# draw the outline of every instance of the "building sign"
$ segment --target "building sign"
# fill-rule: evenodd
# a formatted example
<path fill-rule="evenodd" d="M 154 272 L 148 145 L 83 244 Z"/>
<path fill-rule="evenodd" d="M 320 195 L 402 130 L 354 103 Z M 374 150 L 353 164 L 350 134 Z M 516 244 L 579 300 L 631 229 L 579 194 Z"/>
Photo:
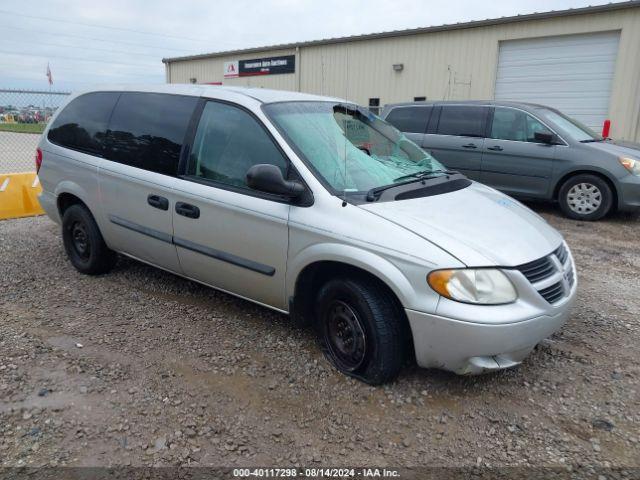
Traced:
<path fill-rule="evenodd" d="M 232 61 L 228 62 L 224 62 L 224 78 L 231 78 L 238 77 L 239 75 L 239 62 L 237 61 Z"/>
<path fill-rule="evenodd" d="M 295 55 L 273 57 L 245 60 L 224 62 L 224 78 L 229 78 L 249 76 L 295 73 Z"/>

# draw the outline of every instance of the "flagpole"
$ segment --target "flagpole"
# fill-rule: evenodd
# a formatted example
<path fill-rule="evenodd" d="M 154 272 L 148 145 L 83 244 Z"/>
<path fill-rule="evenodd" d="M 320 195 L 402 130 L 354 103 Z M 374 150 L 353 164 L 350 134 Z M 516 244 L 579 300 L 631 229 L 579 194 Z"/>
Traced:
<path fill-rule="evenodd" d="M 53 106 L 51 91 L 52 87 L 52 78 L 49 61 L 47 64 L 47 75 L 49 87 L 49 103 Z"/>

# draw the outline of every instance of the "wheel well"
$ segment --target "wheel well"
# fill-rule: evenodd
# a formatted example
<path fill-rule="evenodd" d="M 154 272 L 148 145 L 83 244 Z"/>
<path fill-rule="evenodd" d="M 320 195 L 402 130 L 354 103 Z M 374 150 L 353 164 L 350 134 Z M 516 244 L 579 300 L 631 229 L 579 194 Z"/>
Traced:
<path fill-rule="evenodd" d="M 413 340 L 409 323 L 404 312 L 402 304 L 395 293 L 383 280 L 371 273 L 358 267 L 340 262 L 330 261 L 321 261 L 309 265 L 303 269 L 297 277 L 294 295 L 290 302 L 290 316 L 298 326 L 309 326 L 313 323 L 315 314 L 315 297 L 324 283 L 333 278 L 341 278 L 348 277 L 365 278 L 369 281 L 375 282 L 389 293 L 402 316 L 402 320 L 406 327 L 407 337 L 411 343 L 409 351 L 413 352 Z"/>
<path fill-rule="evenodd" d="M 559 191 L 562 187 L 566 181 L 575 176 L 582 174 L 588 174 L 596 176 L 600 178 L 607 183 L 611 190 L 613 198 L 612 199 L 613 204 L 611 209 L 614 210 L 617 208 L 617 190 L 613 182 L 605 175 L 599 172 L 594 171 L 590 170 L 580 170 L 578 171 L 573 171 L 567 174 L 560 179 L 556 184 L 553 196 L 553 200 L 558 200 Z"/>
<path fill-rule="evenodd" d="M 61 217 L 65 214 L 64 213 L 71 205 L 78 204 L 82 205 L 86 207 L 86 204 L 78 197 L 70 193 L 63 193 L 58 196 L 57 203 L 59 213 Z"/>

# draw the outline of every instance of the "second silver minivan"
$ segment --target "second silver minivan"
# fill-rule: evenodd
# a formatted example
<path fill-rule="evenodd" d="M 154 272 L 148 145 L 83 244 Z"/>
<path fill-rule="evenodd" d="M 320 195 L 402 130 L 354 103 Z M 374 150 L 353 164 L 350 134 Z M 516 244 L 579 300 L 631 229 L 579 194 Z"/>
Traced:
<path fill-rule="evenodd" d="M 576 295 L 577 279 L 571 252 L 559 233 L 519 202 L 447 169 L 392 126 L 355 104 L 338 99 L 281 91 L 188 85 L 109 88 L 74 94 L 52 119 L 38 147 L 37 166 L 43 190 L 39 200 L 51 219 L 61 224 L 65 250 L 74 268 L 85 274 L 104 274 L 114 266 L 119 253 L 290 315 L 297 324 L 314 326 L 325 354 L 338 370 L 374 385 L 392 380 L 413 357 L 419 366 L 445 369 L 461 374 L 475 374 L 519 365 L 536 344 L 560 328 L 567 319 Z"/>

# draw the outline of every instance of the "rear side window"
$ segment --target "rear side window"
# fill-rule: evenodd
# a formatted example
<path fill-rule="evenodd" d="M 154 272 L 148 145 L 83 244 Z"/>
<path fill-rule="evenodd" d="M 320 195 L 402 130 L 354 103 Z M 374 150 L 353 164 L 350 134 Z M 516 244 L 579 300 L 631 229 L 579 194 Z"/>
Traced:
<path fill-rule="evenodd" d="M 56 118 L 48 133 L 48 140 L 57 145 L 91 154 L 98 155 L 102 153 L 103 145 L 109 119 L 120 93 L 115 92 L 96 92 L 82 95 L 71 101 Z"/>
<path fill-rule="evenodd" d="M 487 113 L 487 108 L 474 106 L 443 105 L 438 126 L 437 133 L 443 135 L 469 136 L 472 137 L 484 137 Z"/>
<path fill-rule="evenodd" d="M 390 123 L 402 132 L 409 133 L 425 133 L 426 129 L 432 110 L 432 106 L 426 106 L 422 107 L 402 107 L 393 109 L 386 118 L 386 121 Z"/>
<path fill-rule="evenodd" d="M 177 175 L 180 153 L 187 128 L 198 99 L 193 97 L 153 93 L 140 93 L 126 92 L 121 95 L 112 115 L 105 150 L 105 157 L 116 162 L 159 173 L 173 176 Z"/>

